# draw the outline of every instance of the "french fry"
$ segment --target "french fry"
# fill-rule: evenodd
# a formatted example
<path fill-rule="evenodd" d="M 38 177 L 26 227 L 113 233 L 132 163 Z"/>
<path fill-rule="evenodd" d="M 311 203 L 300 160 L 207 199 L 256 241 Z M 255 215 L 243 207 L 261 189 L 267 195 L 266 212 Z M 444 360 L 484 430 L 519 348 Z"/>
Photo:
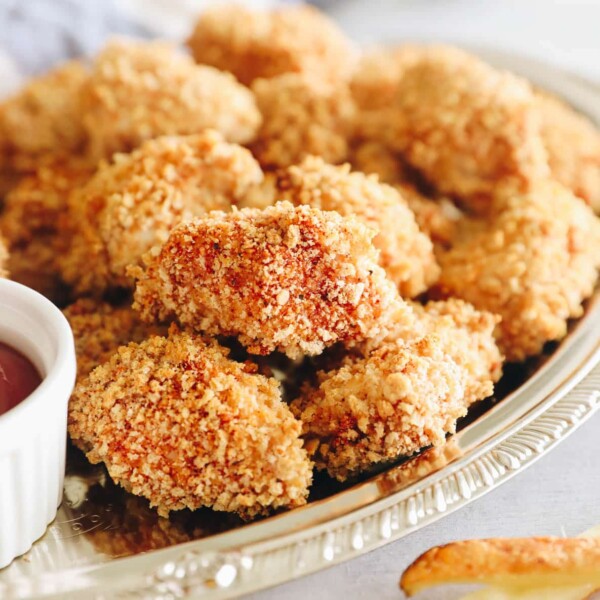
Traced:
<path fill-rule="evenodd" d="M 533 538 L 501 538 L 461 541 L 430 549 L 415 560 L 402 575 L 400 587 L 409 597 L 424 589 L 437 585 L 475 583 L 525 589 L 536 587 L 580 585 L 589 584 L 600 585 L 600 538 L 574 538 L 537 537 Z"/>

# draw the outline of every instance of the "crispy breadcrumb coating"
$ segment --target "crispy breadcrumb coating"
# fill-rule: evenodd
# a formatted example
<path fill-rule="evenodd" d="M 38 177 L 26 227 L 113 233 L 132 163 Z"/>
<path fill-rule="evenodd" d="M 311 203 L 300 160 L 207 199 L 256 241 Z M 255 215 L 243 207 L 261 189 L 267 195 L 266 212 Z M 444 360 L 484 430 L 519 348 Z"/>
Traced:
<path fill-rule="evenodd" d="M 404 311 L 400 311 L 397 317 L 392 313 L 388 321 L 388 328 L 383 338 L 369 340 L 357 347 L 359 357 L 368 357 L 373 351 L 385 344 L 411 341 L 427 335 L 435 335 L 437 344 L 467 373 L 464 382 L 465 387 L 463 401 L 467 407 L 476 402 L 492 395 L 494 390 L 494 385 L 501 377 L 504 358 L 499 350 L 495 337 L 495 329 L 500 321 L 500 317 L 489 312 L 476 310 L 471 304 L 457 298 L 451 298 L 446 301 L 431 301 L 424 305 L 411 303 L 415 318 L 411 324 L 407 322 Z M 352 353 L 349 360 L 353 360 Z"/>
<path fill-rule="evenodd" d="M 393 152 L 387 145 L 376 141 L 364 141 L 354 147 L 350 162 L 355 170 L 377 175 L 381 182 L 394 186 L 413 212 L 420 230 L 428 236 L 435 245 L 447 246 L 454 236 L 456 229 L 456 223 L 462 214 L 458 209 L 448 198 L 442 197 L 432 199 L 422 194 L 410 180 L 410 176 L 405 165 L 397 153 Z"/>
<path fill-rule="evenodd" d="M 600 131 L 591 121 L 555 97 L 545 93 L 537 93 L 536 104 L 541 116 L 543 141 L 547 151 L 552 176 L 569 188 L 588 203 L 596 213 L 600 213 Z"/>
<path fill-rule="evenodd" d="M 372 243 L 380 250 L 379 263 L 398 287 L 402 297 L 413 297 L 425 291 L 438 277 L 439 269 L 433 253 L 432 241 L 419 230 L 413 214 L 399 193 L 393 188 L 378 181 L 376 176 L 370 176 L 357 172 L 351 172 L 349 164 L 338 166 L 329 165 L 319 157 L 309 156 L 300 164 L 279 172 L 277 179 L 278 197 L 289 201 L 296 205 L 307 205 L 326 211 L 336 211 L 343 216 L 355 215 L 358 219 L 377 231 Z"/>
<path fill-rule="evenodd" d="M 252 147 L 254 153 L 262 164 L 268 167 L 285 167 L 296 163 L 306 156 L 312 154 L 320 156 L 327 162 L 338 163 L 346 160 L 349 150 L 348 142 L 352 135 L 355 122 L 355 107 L 349 91 L 348 85 L 342 82 L 322 80 L 302 74 L 290 73 L 270 79 L 257 79 L 252 86 L 263 120 L 256 142 Z"/>
<path fill-rule="evenodd" d="M 79 381 L 90 373 L 95 367 L 106 362 L 115 353 L 118 348 L 131 342 L 140 342 L 152 335 L 160 335 L 166 333 L 166 327 L 144 323 L 140 319 L 138 314 L 129 306 L 116 307 L 104 302 L 81 298 L 63 310 L 73 332 L 77 359 L 77 377 Z"/>
<path fill-rule="evenodd" d="M 234 362 L 227 357 L 228 351 L 215 341 L 207 341 L 174 328 L 168 338 L 155 336 L 141 343 L 124 347 L 77 385 L 69 406 L 69 432 L 75 444 L 84 450 L 91 463 L 104 462 L 112 479 L 134 495 L 145 496 L 163 517 L 173 510 L 207 506 L 219 511 L 236 512 L 248 519 L 281 507 L 291 508 L 305 504 L 313 470 L 300 440 L 301 425 L 282 401 L 278 382 L 255 373 L 255 364 Z"/>
<path fill-rule="evenodd" d="M 271 78 L 289 72 L 305 72 L 327 79 L 347 77 L 353 69 L 359 53 L 354 45 L 328 17 L 313 7 L 305 5 L 277 8 L 270 11 L 251 10 L 236 4 L 210 7 L 204 10 L 187 43 L 197 62 L 207 64 L 232 73 L 242 82 L 248 85 L 257 78 Z"/>
<path fill-rule="evenodd" d="M 84 161 L 75 157 L 67 158 L 56 157 L 30 175 L 23 177 L 6 196 L 4 212 L 0 216 L 0 228 L 4 233 L 11 250 L 11 272 L 14 279 L 32 286 L 39 291 L 48 292 L 59 282 L 59 272 L 56 262 L 58 256 L 64 252 L 68 246 L 68 232 L 65 226 L 65 221 L 68 204 L 67 200 L 72 191 L 83 184 L 93 174 L 93 169 Z"/>
<path fill-rule="evenodd" d="M 398 299 L 396 290 L 377 263 L 377 253 L 371 242 L 374 232 L 355 220 L 342 218 L 338 213 L 322 211 L 305 206 L 295 207 L 288 202 L 280 202 L 262 211 L 249 208 L 227 214 L 216 211 L 204 218 L 182 224 L 173 230 L 165 244 L 145 256 L 146 267 L 130 270 L 137 280 L 134 306 L 148 322 L 175 315 L 180 322 L 210 334 L 237 335 L 250 353 L 263 354 L 279 349 L 293 359 L 305 354 L 316 355 L 337 342 L 357 342 L 381 332 L 383 318 Z"/>
<path fill-rule="evenodd" d="M 404 44 L 397 46 L 374 47 L 366 50 L 362 55 L 352 76 L 351 83 L 352 94 L 359 108 L 364 111 L 377 110 L 385 107 L 393 100 L 400 82 L 406 70 L 417 62 L 422 57 L 424 46 Z"/>
<path fill-rule="evenodd" d="M 82 109 L 84 113 L 84 125 L 90 141 L 89 151 L 95 159 L 106 157 L 117 151 L 130 151 L 146 140 L 163 135 L 195 134 L 209 128 L 219 130 L 228 141 L 243 143 L 252 141 L 260 124 L 260 116 L 251 92 L 232 77 L 211 67 L 195 65 L 191 58 L 179 52 L 171 45 L 159 42 L 137 42 L 121 40 L 109 43 L 96 59 L 88 84 L 83 88 Z"/>
<path fill-rule="evenodd" d="M 489 196 L 500 183 L 513 185 L 520 190 L 527 190 L 531 182 L 550 174 L 540 132 L 541 126 L 534 95 L 528 83 L 509 73 L 496 70 L 477 58 L 455 48 L 434 46 L 425 51 L 418 62 L 406 70 L 398 86 L 394 101 L 381 115 L 381 136 L 442 193 L 457 196 L 470 208 L 483 211 L 487 209 Z"/>
<path fill-rule="evenodd" d="M 9 256 L 8 249 L 5 241 L 0 234 L 0 278 L 4 278 L 8 277 L 7 267 Z"/>
<path fill-rule="evenodd" d="M 20 171 L 34 170 L 47 155 L 68 154 L 76 152 L 83 146 L 84 138 L 80 107 L 80 92 L 89 76 L 82 62 L 72 60 L 40 77 L 34 78 L 19 92 L 0 105 L 0 144 L 3 148 L 11 168 Z"/>
<path fill-rule="evenodd" d="M 437 285 L 442 295 L 462 297 L 479 309 L 499 314 L 502 318 L 499 328 L 499 344 L 509 361 L 520 361 L 529 356 L 539 354 L 547 341 L 562 339 L 567 331 L 567 319 L 583 315 L 582 301 L 592 294 L 600 266 L 600 221 L 583 202 L 560 184 L 550 181 L 541 182 L 527 195 L 509 194 L 498 199 L 499 208 L 494 218 L 474 225 L 469 223 L 462 235 L 457 235 L 454 247 L 439 257 L 443 272 Z"/>
<path fill-rule="evenodd" d="M 171 229 L 181 221 L 202 215 L 212 210 L 227 210 L 243 196 L 248 188 L 260 183 L 263 172 L 248 150 L 237 145 L 226 143 L 220 134 L 209 130 L 201 134 L 190 136 L 163 137 L 148 141 L 130 154 L 116 154 L 113 163 L 101 167 L 93 178 L 71 198 L 71 215 L 73 234 L 70 252 L 60 260 L 64 279 L 79 293 L 99 294 L 111 287 L 133 288 L 133 282 L 126 274 L 126 267 L 139 263 L 143 254 L 155 245 L 165 241 Z"/>
<path fill-rule="evenodd" d="M 361 472 L 378 463 L 410 455 L 427 446 L 438 446 L 444 442 L 446 434 L 455 432 L 456 420 L 467 412 L 463 401 L 465 386 L 465 372 L 445 351 L 436 336 L 427 336 L 416 341 L 387 344 L 374 351 L 366 358 L 349 361 L 339 369 L 321 374 L 318 388 L 305 390 L 305 394 L 291 404 L 292 412 L 302 420 L 304 437 L 318 469 L 326 469 L 331 476 L 341 481 Z"/>

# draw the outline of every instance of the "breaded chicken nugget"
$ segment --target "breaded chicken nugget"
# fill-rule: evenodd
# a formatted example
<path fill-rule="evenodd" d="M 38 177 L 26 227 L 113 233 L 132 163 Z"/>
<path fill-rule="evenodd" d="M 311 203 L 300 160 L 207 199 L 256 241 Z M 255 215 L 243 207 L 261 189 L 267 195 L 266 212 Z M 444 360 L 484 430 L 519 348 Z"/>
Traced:
<path fill-rule="evenodd" d="M 195 65 L 191 58 L 179 52 L 171 45 L 159 42 L 137 42 L 120 40 L 109 43 L 96 59 L 89 82 L 84 86 L 82 97 L 82 109 L 84 113 L 84 125 L 90 141 L 89 151 L 94 158 L 110 157 L 113 152 L 133 150 L 145 140 L 164 135 L 194 134 L 211 127 L 220 131 L 228 141 L 244 143 L 252 140 L 260 124 L 260 116 L 251 92 L 232 77 L 211 67 Z"/>
<path fill-rule="evenodd" d="M 282 401 L 278 382 L 255 373 L 256 367 L 249 363 L 238 363 L 227 358 L 228 351 L 214 341 L 208 342 L 174 328 L 168 338 L 155 336 L 141 343 L 124 347 L 77 385 L 69 406 L 69 432 L 75 444 L 84 450 L 91 463 L 104 462 L 112 479 L 134 495 L 145 496 L 163 517 L 173 510 L 207 506 L 219 511 L 236 512 L 247 519 L 281 507 L 292 508 L 305 503 L 312 477 L 311 464 L 299 438 L 301 425 Z"/>
<path fill-rule="evenodd" d="M 0 234 L 0 278 L 8 277 L 8 273 L 7 268 L 9 256 L 8 249 L 6 243 Z"/>
<path fill-rule="evenodd" d="M 377 235 L 373 238 L 373 245 L 380 250 L 379 263 L 398 287 L 402 297 L 413 297 L 425 291 L 438 277 L 439 269 L 433 253 L 432 241 L 419 230 L 413 214 L 402 197 L 394 188 L 378 182 L 376 177 L 357 172 L 351 172 L 349 164 L 338 166 L 329 165 L 319 157 L 309 156 L 300 164 L 278 172 L 277 181 L 278 197 L 289 201 L 296 205 L 307 205 L 326 211 L 336 211 L 344 216 L 354 215 L 360 220 L 377 231 Z"/>
<path fill-rule="evenodd" d="M 262 164 L 268 167 L 283 167 L 296 163 L 309 154 L 318 155 L 328 162 L 337 163 L 345 160 L 349 150 L 348 143 L 353 131 L 355 120 L 355 108 L 347 84 L 340 82 L 323 80 L 302 74 L 290 73 L 270 79 L 257 79 L 252 86 L 263 120 L 256 142 L 252 147 L 254 153 Z"/>
<path fill-rule="evenodd" d="M 237 145 L 226 143 L 220 134 L 210 130 L 194 136 L 163 137 L 148 141 L 132 153 L 115 155 L 113 163 L 101 167 L 93 178 L 70 198 L 73 236 L 69 253 L 60 259 L 64 280 L 75 287 L 76 292 L 100 294 L 109 287 L 133 287 L 133 282 L 126 274 L 127 265 L 139 263 L 142 255 L 152 247 L 165 241 L 170 230 L 181 221 L 215 210 L 227 210 L 251 187 L 262 180 L 262 171 L 248 150 Z"/>
<path fill-rule="evenodd" d="M 545 93 L 537 93 L 536 98 L 536 105 L 541 115 L 543 141 L 547 151 L 552 176 L 569 188 L 588 203 L 596 213 L 600 213 L 600 131 L 590 120 L 577 112 L 557 98 Z"/>
<path fill-rule="evenodd" d="M 56 157 L 45 165 L 38 167 L 34 173 L 21 179 L 5 198 L 5 210 L 0 216 L 0 228 L 4 233 L 11 250 L 11 262 L 10 269 L 13 279 L 36 289 L 46 295 L 53 296 L 54 292 L 60 285 L 57 257 L 65 251 L 68 246 L 69 236 L 65 223 L 69 195 L 91 177 L 93 170 L 86 161 L 74 157 L 66 158 Z"/>
<path fill-rule="evenodd" d="M 484 311 L 477 310 L 470 304 L 457 298 L 451 298 L 446 301 L 430 301 L 425 306 L 415 303 L 411 304 L 414 314 L 414 321 L 408 324 L 404 312 L 400 312 L 397 318 L 392 314 L 388 320 L 388 330 L 383 338 L 370 340 L 358 346 L 359 356 L 366 357 L 383 345 L 414 340 L 427 335 L 434 335 L 439 345 L 465 372 L 463 401 L 467 407 L 476 402 L 492 395 L 494 390 L 494 385 L 501 377 L 504 358 L 499 350 L 495 337 L 495 329 L 500 321 L 500 316 Z"/>
<path fill-rule="evenodd" d="M 420 59 L 424 50 L 423 46 L 407 44 L 396 46 L 368 48 L 362 55 L 353 73 L 351 81 L 351 88 L 354 99 L 361 111 L 369 111 L 383 108 L 393 101 L 399 84 L 406 70 Z"/>
<path fill-rule="evenodd" d="M 90 299 L 80 299 L 62 311 L 68 320 L 74 335 L 77 363 L 77 376 L 79 381 L 85 377 L 97 366 L 107 361 L 116 351 L 119 346 L 126 345 L 131 342 L 140 342 L 152 335 L 161 335 L 166 333 L 166 327 L 144 323 L 140 319 L 138 314 L 129 306 L 115 307 L 105 302 L 101 302 Z"/>
<path fill-rule="evenodd" d="M 350 161 L 354 169 L 369 174 L 376 174 L 381 182 L 393 185 L 404 199 L 413 213 L 420 230 L 428 236 L 435 245 L 447 246 L 454 236 L 456 229 L 456 223 L 462 214 L 455 205 L 446 197 L 430 198 L 422 194 L 410 180 L 411 176 L 400 157 L 385 144 L 375 141 L 360 142 L 353 150 Z"/>
<path fill-rule="evenodd" d="M 400 81 L 393 104 L 381 113 L 381 136 L 442 193 L 458 196 L 468 208 L 483 211 L 487 210 L 489 196 L 500 183 L 509 184 L 520 190 L 527 190 L 532 181 L 549 175 L 546 152 L 542 141 L 540 116 L 536 106 L 535 97 L 528 83 L 509 73 L 496 70 L 473 56 L 452 47 L 430 47 L 418 62 L 406 70 Z"/>
<path fill-rule="evenodd" d="M 89 76 L 83 63 L 73 60 L 40 77 L 34 78 L 17 94 L 0 104 L 0 144 L 3 148 L 11 168 L 20 171 L 33 171 L 47 155 L 66 154 L 74 153 L 83 146 L 85 136 L 82 124 L 80 105 L 80 93 Z"/>
<path fill-rule="evenodd" d="M 317 468 L 326 469 L 331 476 L 341 481 L 368 469 L 378 463 L 410 455 L 429 445 L 441 446 L 447 433 L 454 433 L 457 419 L 466 413 L 464 398 L 466 373 L 444 350 L 436 336 L 427 336 L 415 341 L 387 344 L 370 354 L 367 358 L 351 360 L 339 369 L 321 374 L 318 388 L 305 390 L 305 394 L 291 404 L 292 412 L 302 420 L 306 446 L 312 454 Z"/>
<path fill-rule="evenodd" d="M 477 308 L 495 313 L 503 317 L 499 327 L 499 343 L 508 360 L 520 361 L 529 356 L 539 354 L 546 342 L 560 339 L 567 333 L 567 320 L 582 315 L 582 301 L 592 294 L 600 266 L 600 221 L 584 202 L 558 183 L 546 181 L 538 183 L 528 195 L 510 194 L 497 200 L 500 206 L 494 218 L 466 227 L 462 235 L 457 235 L 455 247 L 439 256 L 442 272 L 437 286 L 442 295 L 460 297 L 472 303 Z"/>
<path fill-rule="evenodd" d="M 328 17 L 316 9 L 305 5 L 278 8 L 270 11 L 250 10 L 239 5 L 208 7 L 202 14 L 190 38 L 187 42 L 197 62 L 207 64 L 232 73 L 242 82 L 248 85 L 256 78 L 269 78 L 290 72 L 305 72 L 328 79 L 348 77 L 359 55 L 355 46 Z"/>
<path fill-rule="evenodd" d="M 356 342 L 380 333 L 383 319 L 389 310 L 399 299 L 393 284 L 377 264 L 377 253 L 371 242 L 374 232 L 355 220 L 342 218 L 338 213 L 322 211 L 305 206 L 295 207 L 286 201 L 263 210 L 245 209 L 228 213 L 214 212 L 204 218 L 181 224 L 172 231 L 166 243 L 145 256 L 146 267 L 130 270 L 137 280 L 134 306 L 148 322 L 175 315 L 181 323 L 211 334 L 236 335 L 250 353 L 263 354 L 278 350 L 293 358 L 306 354 L 315 355 L 337 342 Z"/>

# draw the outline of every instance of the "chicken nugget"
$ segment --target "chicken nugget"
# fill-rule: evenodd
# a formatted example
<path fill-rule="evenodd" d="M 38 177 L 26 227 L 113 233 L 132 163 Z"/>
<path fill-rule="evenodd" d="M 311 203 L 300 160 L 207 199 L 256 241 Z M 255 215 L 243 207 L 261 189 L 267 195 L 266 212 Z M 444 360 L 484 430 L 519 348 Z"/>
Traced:
<path fill-rule="evenodd" d="M 377 264 L 377 253 L 371 242 L 374 232 L 356 220 L 305 206 L 295 207 L 288 202 L 280 202 L 263 210 L 246 208 L 232 213 L 213 212 L 205 218 L 183 223 L 173 230 L 165 244 L 145 256 L 145 268 L 130 269 L 137 280 L 134 306 L 145 320 L 163 319 L 173 315 L 182 323 L 207 333 L 237 336 L 250 353 L 263 354 L 278 350 L 295 359 L 303 354 L 316 355 L 337 342 L 357 342 L 381 332 L 386 314 L 400 300 L 393 284 Z"/>
<path fill-rule="evenodd" d="M 549 175 L 547 157 L 541 135 L 541 121 L 532 89 L 527 82 L 509 73 L 496 70 L 473 56 L 456 48 L 432 46 L 424 53 L 420 60 L 406 70 L 400 82 L 393 102 L 380 116 L 381 137 L 442 193 L 458 197 L 469 209 L 484 212 L 488 209 L 489 198 L 499 184 L 510 185 L 525 192 L 533 181 Z"/>
<path fill-rule="evenodd" d="M 303 5 L 277 8 L 270 11 L 251 10 L 238 5 L 208 7 L 202 14 L 191 36 L 187 42 L 197 62 L 207 64 L 232 73 L 242 82 L 248 85 L 257 78 L 271 78 L 289 72 L 305 72 L 328 79 L 348 77 L 358 57 L 358 51 L 332 20 L 314 7 Z"/>
<path fill-rule="evenodd" d="M 377 231 L 372 243 L 380 251 L 379 262 L 390 278 L 398 287 L 402 297 L 413 297 L 423 292 L 437 279 L 439 272 L 431 241 L 426 235 L 420 232 L 412 212 L 398 192 L 392 187 L 378 182 L 377 177 L 351 171 L 349 164 L 334 166 L 326 163 L 319 157 L 309 156 L 300 164 L 279 172 L 277 179 L 278 197 L 289 201 L 296 205 L 307 205 L 326 211 L 336 211 L 343 216 L 355 215 L 358 219 Z"/>
<path fill-rule="evenodd" d="M 447 434 L 454 433 L 457 419 L 467 413 L 464 398 L 466 373 L 444 350 L 443 346 L 435 336 L 427 336 L 410 342 L 397 342 L 384 345 L 366 357 L 347 361 L 341 368 L 320 375 L 319 387 L 306 389 L 301 397 L 291 403 L 292 412 L 303 422 L 303 435 L 318 469 L 326 469 L 331 476 L 342 481 L 379 463 L 411 455 L 428 445 L 440 446 Z"/>
<path fill-rule="evenodd" d="M 11 251 L 10 270 L 13 279 L 31 287 L 50 297 L 55 297 L 61 286 L 61 280 L 57 263 L 58 257 L 67 250 L 69 239 L 69 233 L 66 223 L 68 208 L 68 198 L 73 191 L 85 183 L 91 176 L 94 170 L 86 161 L 73 157 L 66 158 L 56 157 L 30 175 L 23 177 L 15 187 L 5 196 L 5 210 L 0 216 L 0 228 L 4 233 Z"/>
<path fill-rule="evenodd" d="M 5 242 L 3 237 L 0 234 L 0 278 L 4 278 L 8 277 L 7 265 L 8 265 L 9 254 L 6 242 Z"/>
<path fill-rule="evenodd" d="M 167 329 L 158 325 L 144 323 L 140 319 L 138 314 L 129 306 L 114 306 L 108 303 L 82 298 L 67 307 L 63 312 L 69 322 L 74 336 L 77 361 L 77 377 L 78 381 L 85 377 L 97 366 L 106 362 L 115 353 L 118 348 L 131 342 L 140 342 L 152 335 L 162 335 L 166 333 Z"/>
<path fill-rule="evenodd" d="M 73 235 L 69 252 L 59 260 L 64 279 L 79 293 L 91 293 L 97 295 L 112 287 L 133 288 L 133 282 L 126 274 L 126 266 L 139 263 L 143 254 L 153 246 L 165 241 L 170 230 L 181 221 L 218 209 L 227 210 L 251 187 L 262 180 L 262 171 L 247 149 L 225 142 L 220 134 L 210 130 L 193 136 L 167 136 L 148 141 L 130 154 L 116 154 L 113 163 L 101 167 L 92 179 L 72 196 L 70 216 Z"/>
<path fill-rule="evenodd" d="M 436 289 L 443 296 L 457 296 L 473 304 L 476 308 L 498 314 L 503 318 L 498 329 L 500 346 L 509 361 L 519 361 L 541 352 L 546 342 L 561 339 L 567 332 L 567 320 L 583 315 L 582 301 L 593 293 L 600 266 L 600 221 L 586 204 L 561 184 L 549 180 L 540 182 L 526 195 L 511 193 L 497 198 L 497 212 L 492 219 L 467 224 L 464 231 L 456 237 L 456 243 L 450 250 L 439 255 L 442 273 Z"/>
<path fill-rule="evenodd" d="M 337 163 L 346 160 L 349 150 L 349 140 L 353 134 L 355 119 L 355 107 L 347 84 L 323 80 L 303 74 L 289 73 L 270 79 L 257 79 L 252 86 L 263 120 L 257 139 L 252 148 L 260 163 L 267 167 L 284 167 L 297 163 L 309 154 L 320 156 L 328 162 Z"/>
<path fill-rule="evenodd" d="M 250 518 L 282 507 L 291 508 L 305 504 L 312 477 L 312 467 L 300 439 L 301 426 L 282 400 L 278 383 L 256 373 L 256 365 L 235 362 L 227 357 L 228 351 L 216 343 L 173 328 L 168 337 L 154 336 L 139 344 L 132 343 L 119 349 L 109 361 L 95 369 L 77 385 L 69 406 L 69 433 L 75 444 L 83 449 L 91 463 L 104 462 L 112 479 L 133 494 L 147 498 L 163 517 L 171 511 L 205 506 Z"/>
<path fill-rule="evenodd" d="M 67 155 L 74 153 L 82 148 L 85 140 L 80 103 L 80 93 L 89 76 L 83 62 L 73 61 L 62 65 L 42 76 L 34 78 L 18 93 L 0 104 L 0 144 L 3 148 L 10 168 L 19 171 L 31 171 L 42 164 L 47 155 L 53 157 L 58 153 Z"/>
<path fill-rule="evenodd" d="M 596 213 L 600 213 L 600 131 L 590 120 L 567 105 L 557 98 L 546 93 L 537 93 L 536 98 L 536 105 L 541 115 L 542 128 L 541 132 L 548 155 L 552 176 L 569 188 L 591 206 Z"/>
<path fill-rule="evenodd" d="M 108 158 L 116 151 L 131 151 L 146 140 L 163 135 L 181 135 L 199 133 L 208 128 L 217 129 L 228 141 L 244 143 L 252 140 L 260 124 L 260 116 L 251 92 L 228 74 L 207 66 L 197 66 L 191 58 L 179 52 L 171 45 L 159 42 L 138 42 L 118 40 L 108 44 L 95 60 L 91 76 L 82 93 L 83 123 L 89 138 L 89 152 L 93 158 Z"/>

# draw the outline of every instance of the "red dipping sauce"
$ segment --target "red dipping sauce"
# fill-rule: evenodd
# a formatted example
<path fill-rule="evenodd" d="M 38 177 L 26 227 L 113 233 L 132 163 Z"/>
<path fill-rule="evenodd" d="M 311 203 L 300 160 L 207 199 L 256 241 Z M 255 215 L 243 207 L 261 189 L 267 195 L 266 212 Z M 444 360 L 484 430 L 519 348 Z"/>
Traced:
<path fill-rule="evenodd" d="M 0 343 L 0 415 L 4 414 L 23 400 L 28 396 L 38 387 L 41 382 L 41 377 L 37 370 L 28 358 L 13 348 L 1 342 Z"/>

